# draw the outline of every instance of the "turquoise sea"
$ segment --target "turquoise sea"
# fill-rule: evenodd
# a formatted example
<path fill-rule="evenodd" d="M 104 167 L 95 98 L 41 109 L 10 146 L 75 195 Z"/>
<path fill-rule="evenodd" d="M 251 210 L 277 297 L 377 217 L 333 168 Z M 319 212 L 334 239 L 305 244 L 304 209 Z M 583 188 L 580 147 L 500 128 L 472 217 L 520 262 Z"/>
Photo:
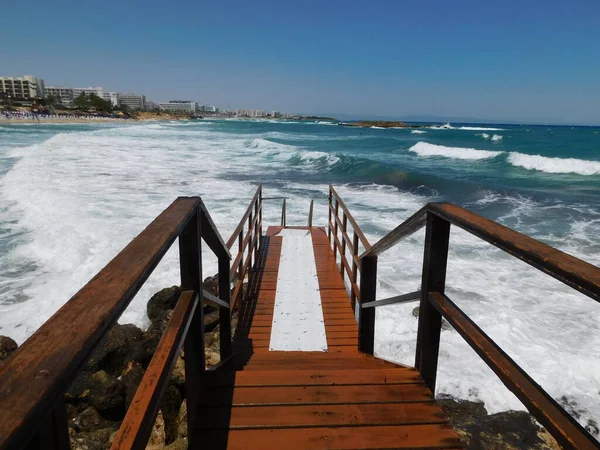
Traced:
<path fill-rule="evenodd" d="M 225 238 L 234 229 L 258 183 L 264 183 L 265 197 L 287 196 L 289 225 L 306 223 L 310 200 L 315 199 L 315 223 L 326 226 L 328 183 L 334 184 L 372 243 L 431 200 L 453 202 L 600 266 L 600 127 L 444 124 L 415 129 L 346 128 L 335 123 L 204 119 L 199 121 L 122 124 L 0 125 L 0 333 L 24 341 L 178 195 L 201 195 Z M 528 372 L 591 431 L 600 418 L 600 305 L 460 230 L 452 230 L 447 293 Z M 523 408 L 454 331 L 444 330 L 440 355 L 438 393 L 484 401 L 489 412 Z M 419 232 L 380 259 L 378 297 L 383 298 L 419 289 L 424 233 Z M 383 358 L 413 364 L 417 320 L 410 314 L 414 305 L 397 305 L 378 309 L 376 327 L 376 352 Z M 155 290 L 178 282 L 177 249 L 171 250 L 124 315 L 121 321 L 145 324 L 145 302 Z M 265 223 L 279 223 L 280 202 L 265 201 Z M 206 275 L 215 270 L 216 262 L 207 258 Z"/>

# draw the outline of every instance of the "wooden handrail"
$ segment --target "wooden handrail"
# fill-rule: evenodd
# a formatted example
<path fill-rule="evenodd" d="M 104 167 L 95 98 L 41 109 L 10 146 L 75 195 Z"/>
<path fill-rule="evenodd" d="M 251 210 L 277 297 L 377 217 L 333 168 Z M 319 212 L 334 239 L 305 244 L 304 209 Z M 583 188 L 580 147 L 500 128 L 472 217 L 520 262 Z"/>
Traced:
<path fill-rule="evenodd" d="M 330 184 L 329 189 L 328 224 L 328 238 L 333 249 L 335 258 L 339 252 L 341 262 L 340 267 L 340 273 L 344 279 L 344 273 L 348 275 L 350 286 L 350 300 L 353 310 L 355 310 L 356 300 L 360 301 L 361 291 L 358 282 L 358 276 L 360 272 L 360 266 L 358 262 L 359 242 L 367 249 L 371 248 L 370 244 L 362 231 L 343 201 L 333 187 Z M 353 237 L 351 240 L 348 232 L 348 223 L 352 229 Z M 350 253 L 351 265 L 346 255 L 347 249 Z M 339 214 L 340 208 L 342 212 L 342 218 L 340 219 Z"/>
<path fill-rule="evenodd" d="M 419 319 L 415 365 L 427 386 L 434 392 L 436 379 L 442 316 L 452 325 L 513 393 L 520 399 L 534 417 L 544 425 L 561 446 L 572 449 L 598 449 L 600 444 L 536 383 L 444 294 L 448 250 L 451 225 L 455 225 L 521 260 L 595 300 L 600 302 L 600 268 L 574 257 L 518 232 L 455 205 L 444 203 L 430 203 L 409 218 L 360 255 L 361 276 L 360 293 L 361 308 L 359 312 L 359 350 L 373 355 L 375 320 L 375 307 L 383 305 L 413 300 L 420 296 Z M 419 291 L 379 301 L 375 301 L 378 256 L 426 225 L 425 250 L 421 287 Z"/>
<path fill-rule="evenodd" d="M 495 373 L 505 385 L 527 408 L 530 412 L 553 436 L 563 448 L 584 449 L 595 449 L 599 448 L 599 443 L 574 419 L 537 383 L 513 360 L 454 303 L 446 295 L 433 291 L 429 296 L 429 301 L 440 312 L 481 358 Z"/>
<path fill-rule="evenodd" d="M 229 264 L 231 256 L 200 197 L 181 197 L 176 200 L 46 322 L 9 358 L 0 364 L 0 450 L 27 447 L 29 441 L 42 447 L 47 444 L 37 434 L 42 423 L 52 424 L 43 432 L 51 431 L 60 449 L 68 448 L 67 424 L 63 401 L 64 394 L 101 340 L 115 323 L 174 242 L 179 236 L 181 277 L 183 292 L 169 326 L 169 334 L 163 336 L 159 350 L 142 382 L 144 399 L 154 405 L 165 387 L 173 361 L 184 339 L 186 348 L 186 382 L 190 404 L 194 403 L 199 375 L 204 369 L 203 309 L 195 307 L 201 290 L 202 275 L 200 239 L 204 240 L 219 259 L 219 275 L 221 292 L 220 299 L 223 304 L 230 305 L 229 278 Z M 222 338 L 221 355 L 223 359 L 230 356 L 231 346 L 226 344 L 231 334 L 229 308 L 219 306 Z M 134 434 L 142 436 L 155 420 L 150 410 L 139 423 L 144 430 L 136 430 Z M 156 375 L 160 375 L 158 382 L 147 384 Z"/>
<path fill-rule="evenodd" d="M 238 241 L 238 250 L 230 270 L 230 280 L 235 282 L 232 296 L 231 309 L 234 309 L 242 292 L 243 285 L 247 272 L 252 266 L 252 261 L 256 261 L 256 257 L 259 248 L 262 231 L 262 185 L 259 185 L 238 225 L 227 242 L 227 246 L 230 250 Z M 247 230 L 245 234 L 243 230 Z"/>

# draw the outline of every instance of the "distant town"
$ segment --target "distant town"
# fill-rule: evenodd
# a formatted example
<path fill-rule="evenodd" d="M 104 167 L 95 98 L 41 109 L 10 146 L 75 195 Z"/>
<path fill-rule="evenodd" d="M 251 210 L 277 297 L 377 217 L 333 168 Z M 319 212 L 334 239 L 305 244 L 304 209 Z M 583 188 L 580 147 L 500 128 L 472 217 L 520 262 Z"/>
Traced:
<path fill-rule="evenodd" d="M 108 91 L 101 87 L 91 87 L 81 88 L 61 86 L 46 86 L 43 79 L 32 75 L 26 75 L 21 77 L 0 77 L 0 103 L 6 106 L 14 105 L 26 107 L 38 107 L 54 109 L 93 109 L 105 111 L 117 110 L 127 112 L 161 112 L 191 116 L 212 116 L 258 118 L 293 118 L 299 116 L 289 113 L 241 108 L 233 110 L 229 109 L 222 110 L 218 106 L 202 104 L 196 101 L 184 100 L 155 101 L 142 94 Z"/>

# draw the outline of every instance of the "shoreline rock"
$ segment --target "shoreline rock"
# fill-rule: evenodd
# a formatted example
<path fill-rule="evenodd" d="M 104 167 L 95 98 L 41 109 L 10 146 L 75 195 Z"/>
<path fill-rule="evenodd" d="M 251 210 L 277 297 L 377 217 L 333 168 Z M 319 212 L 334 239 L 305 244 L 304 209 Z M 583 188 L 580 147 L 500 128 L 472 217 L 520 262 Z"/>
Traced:
<path fill-rule="evenodd" d="M 430 125 L 417 125 L 407 124 L 403 122 L 399 121 L 358 121 L 354 122 L 342 122 L 338 124 L 341 126 L 351 127 L 382 128 L 408 128 L 408 129 L 428 127 Z"/>

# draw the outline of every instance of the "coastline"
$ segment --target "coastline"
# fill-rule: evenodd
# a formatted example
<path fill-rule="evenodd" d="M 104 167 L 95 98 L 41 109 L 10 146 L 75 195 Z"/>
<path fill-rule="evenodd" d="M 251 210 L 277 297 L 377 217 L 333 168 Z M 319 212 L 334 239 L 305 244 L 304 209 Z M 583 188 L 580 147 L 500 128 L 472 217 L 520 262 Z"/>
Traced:
<path fill-rule="evenodd" d="M 11 125 L 26 124 L 30 125 L 41 124 L 79 124 L 102 123 L 131 123 L 147 121 L 166 120 L 190 120 L 191 116 L 185 116 L 166 113 L 141 112 L 135 117 L 111 117 L 93 116 L 65 117 L 58 116 L 54 117 L 32 118 L 31 117 L 23 118 L 14 117 L 8 118 L 0 115 L 0 125 Z"/>

